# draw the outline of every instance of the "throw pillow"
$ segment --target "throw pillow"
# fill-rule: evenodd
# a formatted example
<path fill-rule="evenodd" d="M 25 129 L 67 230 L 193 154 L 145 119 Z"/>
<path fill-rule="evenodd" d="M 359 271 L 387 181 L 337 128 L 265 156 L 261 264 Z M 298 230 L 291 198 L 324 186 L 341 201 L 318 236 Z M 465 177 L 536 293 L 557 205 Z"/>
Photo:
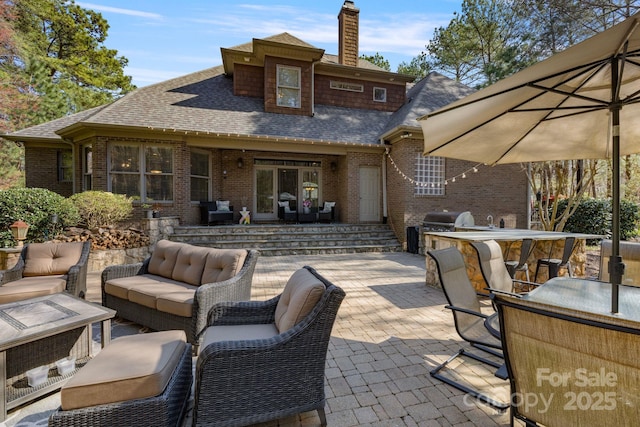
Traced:
<path fill-rule="evenodd" d="M 229 212 L 230 210 L 230 201 L 222 201 L 218 200 L 220 201 L 216 201 L 216 207 L 217 211 Z"/>
<path fill-rule="evenodd" d="M 332 208 L 335 206 L 336 202 L 324 202 L 324 206 L 322 211 L 326 213 L 329 212 L 331 212 Z"/>

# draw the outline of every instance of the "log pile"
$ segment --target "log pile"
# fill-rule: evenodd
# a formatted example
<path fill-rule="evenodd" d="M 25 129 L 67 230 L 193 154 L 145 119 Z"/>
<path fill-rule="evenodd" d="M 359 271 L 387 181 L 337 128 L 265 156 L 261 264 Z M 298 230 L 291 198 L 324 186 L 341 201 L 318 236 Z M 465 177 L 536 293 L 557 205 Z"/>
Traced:
<path fill-rule="evenodd" d="M 79 242 L 92 241 L 91 250 L 124 249 L 149 246 L 150 242 L 149 237 L 142 230 L 131 227 L 127 229 L 109 228 L 100 228 L 92 230 L 74 227 L 65 228 L 64 234 L 57 237 L 53 242 Z"/>

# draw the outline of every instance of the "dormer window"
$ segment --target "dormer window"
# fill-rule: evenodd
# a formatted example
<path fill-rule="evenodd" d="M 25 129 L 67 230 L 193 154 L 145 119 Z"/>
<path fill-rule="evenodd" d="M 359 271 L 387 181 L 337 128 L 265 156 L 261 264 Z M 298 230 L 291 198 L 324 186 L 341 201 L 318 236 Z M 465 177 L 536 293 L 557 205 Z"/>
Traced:
<path fill-rule="evenodd" d="M 296 108 L 300 108 L 301 102 L 300 86 L 301 74 L 301 68 L 289 66 L 277 65 L 277 106 Z"/>
<path fill-rule="evenodd" d="M 387 93 L 386 88 L 377 87 L 373 87 L 373 100 L 376 102 L 386 102 L 386 97 Z"/>

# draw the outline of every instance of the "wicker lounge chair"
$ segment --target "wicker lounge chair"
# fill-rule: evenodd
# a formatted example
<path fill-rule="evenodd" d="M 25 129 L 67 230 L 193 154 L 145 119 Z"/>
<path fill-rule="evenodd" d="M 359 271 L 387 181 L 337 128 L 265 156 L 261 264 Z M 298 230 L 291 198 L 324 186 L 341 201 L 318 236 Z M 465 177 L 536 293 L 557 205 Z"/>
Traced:
<path fill-rule="evenodd" d="M 282 294 L 267 301 L 254 301 L 221 303 L 213 307 L 209 314 L 208 325 L 197 364 L 194 394 L 195 400 L 193 412 L 194 426 L 243 426 L 273 420 L 317 409 L 322 425 L 326 425 L 324 383 L 326 355 L 332 328 L 338 309 L 345 295 L 342 289 L 330 283 L 310 267 L 304 267 L 291 276 Z"/>
<path fill-rule="evenodd" d="M 15 266 L 7 270 L 0 271 L 0 302 L 12 302 L 63 291 L 78 297 L 84 298 L 86 293 L 86 280 L 91 242 L 72 242 L 70 243 L 34 243 L 25 245 Z"/>
<path fill-rule="evenodd" d="M 428 255 L 432 257 L 437 265 L 439 278 L 446 298 L 449 304 L 445 307 L 452 310 L 456 330 L 460 337 L 476 348 L 494 356 L 501 358 L 501 341 L 490 333 L 485 325 L 485 321 L 489 316 L 481 312 L 480 302 L 467 274 L 466 267 L 462 255 L 458 249 L 454 247 L 444 249 L 429 251 Z M 462 348 L 458 352 L 430 372 L 431 376 L 467 393 L 488 404 L 499 409 L 506 409 L 509 405 L 498 401 L 487 395 L 441 374 L 440 371 L 459 356 L 466 356 L 497 369 L 503 367 L 503 363 L 499 363 Z"/>

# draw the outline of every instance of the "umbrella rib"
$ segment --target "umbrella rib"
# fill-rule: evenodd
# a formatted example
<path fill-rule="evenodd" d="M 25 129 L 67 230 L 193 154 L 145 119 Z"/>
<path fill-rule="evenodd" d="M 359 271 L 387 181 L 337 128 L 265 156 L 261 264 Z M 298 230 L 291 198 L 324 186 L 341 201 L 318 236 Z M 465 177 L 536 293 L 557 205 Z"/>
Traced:
<path fill-rule="evenodd" d="M 609 104 L 595 98 L 592 98 L 577 94 L 574 92 L 570 92 L 557 89 L 550 87 L 546 87 L 533 83 L 528 86 L 538 89 L 567 96 L 568 97 L 575 98 L 601 105 L 607 105 Z M 585 108 L 583 107 L 577 107 L 580 108 Z"/>

